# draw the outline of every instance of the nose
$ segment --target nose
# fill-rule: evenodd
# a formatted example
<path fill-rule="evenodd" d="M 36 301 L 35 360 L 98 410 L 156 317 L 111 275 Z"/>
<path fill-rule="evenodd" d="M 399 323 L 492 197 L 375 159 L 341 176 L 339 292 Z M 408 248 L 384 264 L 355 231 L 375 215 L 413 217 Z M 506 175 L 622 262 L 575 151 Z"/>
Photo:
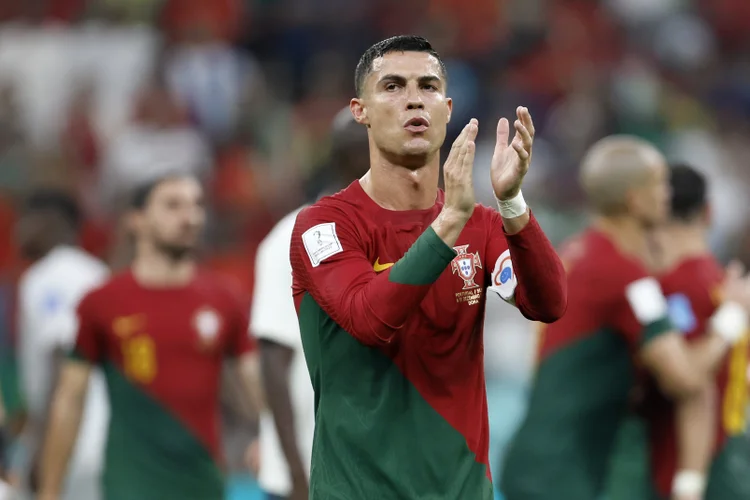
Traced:
<path fill-rule="evenodd" d="M 421 95 L 417 87 L 413 85 L 409 85 L 407 95 L 407 110 L 424 109 L 424 104 L 422 100 Z"/>

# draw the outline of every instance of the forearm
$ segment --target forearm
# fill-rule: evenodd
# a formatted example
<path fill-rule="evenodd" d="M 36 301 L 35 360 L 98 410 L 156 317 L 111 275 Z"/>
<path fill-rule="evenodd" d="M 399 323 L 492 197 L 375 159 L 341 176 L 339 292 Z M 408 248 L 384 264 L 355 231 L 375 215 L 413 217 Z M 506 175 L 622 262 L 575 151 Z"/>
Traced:
<path fill-rule="evenodd" d="M 527 319 L 549 323 L 553 322 L 562 317 L 567 307 L 567 281 L 563 265 L 551 243 L 543 232 L 536 219 L 527 213 L 528 221 L 518 233 L 506 235 L 514 270 L 517 276 L 518 284 L 515 294 L 515 304 Z M 505 230 L 508 234 L 508 222 L 504 219 Z M 516 223 L 520 224 L 523 217 L 516 218 Z"/>
<path fill-rule="evenodd" d="M 51 414 L 42 453 L 40 495 L 58 495 L 63 484 L 69 459 L 77 437 L 83 411 L 84 402 L 83 397 L 62 393 L 58 391 L 55 395 L 51 409 Z"/>
<path fill-rule="evenodd" d="M 291 402 L 289 383 L 289 372 L 292 359 L 295 354 L 291 349 L 271 341 L 261 340 L 261 376 L 263 389 L 266 395 L 267 408 L 271 413 L 282 450 L 286 458 L 292 475 L 304 474 L 304 470 L 301 456 L 297 443 L 294 411 Z"/>
<path fill-rule="evenodd" d="M 675 402 L 676 406 L 675 418 L 676 422 L 678 449 L 678 470 L 690 470 L 698 472 L 705 472 L 710 464 L 713 452 L 713 442 L 716 425 L 716 416 L 714 406 L 716 393 L 710 383 L 703 390 L 689 397 L 683 398 Z"/>
<path fill-rule="evenodd" d="M 420 236 L 403 257 L 389 269 L 349 293 L 343 294 L 346 325 L 342 324 L 344 328 L 362 341 L 376 343 L 387 343 L 391 341 L 396 332 L 419 305 L 427 294 L 431 286 L 439 277 L 456 255 L 453 251 L 431 226 Z"/>
<path fill-rule="evenodd" d="M 721 365 L 730 347 L 727 341 L 718 335 L 710 333 L 693 342 L 689 343 L 687 350 L 690 364 L 694 372 L 704 380 L 708 380 L 713 379 Z"/>

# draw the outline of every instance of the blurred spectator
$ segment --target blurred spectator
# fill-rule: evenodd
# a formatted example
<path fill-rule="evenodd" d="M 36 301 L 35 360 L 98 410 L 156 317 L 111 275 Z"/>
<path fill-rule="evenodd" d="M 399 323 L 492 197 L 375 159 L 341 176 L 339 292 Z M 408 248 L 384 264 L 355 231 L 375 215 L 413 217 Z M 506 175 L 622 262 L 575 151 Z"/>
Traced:
<path fill-rule="evenodd" d="M 104 205 L 120 206 L 123 196 L 127 196 L 136 186 L 170 173 L 194 174 L 205 179 L 210 173 L 212 167 L 209 147 L 203 137 L 188 123 L 184 112 L 177 103 L 175 99 L 165 88 L 158 85 L 152 85 L 144 90 L 137 103 L 134 118 L 130 125 L 117 136 L 108 147 L 102 165 L 102 189 Z"/>

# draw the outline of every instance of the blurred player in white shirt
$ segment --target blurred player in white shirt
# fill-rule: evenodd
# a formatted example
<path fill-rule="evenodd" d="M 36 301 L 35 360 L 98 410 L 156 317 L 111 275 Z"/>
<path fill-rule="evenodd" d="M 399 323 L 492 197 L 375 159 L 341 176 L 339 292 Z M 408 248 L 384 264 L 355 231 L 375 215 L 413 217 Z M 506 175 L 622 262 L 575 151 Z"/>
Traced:
<path fill-rule="evenodd" d="M 24 440 L 33 458 L 37 455 L 42 444 L 48 406 L 57 375 L 59 362 L 74 342 L 77 328 L 75 311 L 79 301 L 85 294 L 102 283 L 108 277 L 108 270 L 104 264 L 75 245 L 80 216 L 76 201 L 65 193 L 54 190 L 33 192 L 28 199 L 18 227 L 18 235 L 21 252 L 34 263 L 23 275 L 19 284 L 18 302 L 19 340 L 18 344 L 22 386 L 27 406 L 29 421 L 24 433 Z M 82 424 L 67 482 L 65 500 L 100 500 L 99 484 L 109 412 L 105 383 L 101 373 L 95 373 L 90 382 Z M 32 460 L 28 476 L 34 482 L 34 464 L 37 460 Z"/>
<path fill-rule="evenodd" d="M 302 347 L 298 322 L 291 291 L 292 270 L 289 258 L 292 230 L 300 207 L 279 222 L 261 244 L 256 257 L 255 284 L 251 317 L 251 331 L 259 339 L 263 380 L 268 408 L 260 416 L 260 458 L 259 483 L 269 500 L 308 500 L 308 483 L 314 428 L 314 395 Z M 334 121 L 332 133 L 332 160 L 325 179 L 320 183 L 321 195 L 333 194 L 364 174 L 369 168 L 368 140 L 365 128 L 354 121 L 348 107 L 339 113 Z"/>

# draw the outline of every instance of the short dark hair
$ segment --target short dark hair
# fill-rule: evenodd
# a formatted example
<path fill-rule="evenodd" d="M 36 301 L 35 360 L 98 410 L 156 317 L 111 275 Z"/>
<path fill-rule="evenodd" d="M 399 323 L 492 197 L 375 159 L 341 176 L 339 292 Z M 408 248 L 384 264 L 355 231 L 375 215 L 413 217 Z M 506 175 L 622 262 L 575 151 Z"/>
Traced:
<path fill-rule="evenodd" d="M 53 188 L 40 188 L 30 193 L 26 198 L 24 202 L 23 209 L 24 213 L 47 212 L 55 213 L 61 216 L 75 229 L 79 228 L 82 221 L 82 214 L 76 198 L 71 194 L 64 190 Z"/>
<path fill-rule="evenodd" d="M 692 167 L 686 164 L 680 163 L 671 166 L 671 173 L 670 177 L 672 193 L 671 204 L 671 212 L 673 218 L 684 221 L 690 221 L 696 216 L 700 214 L 707 204 L 707 182 L 705 176 Z"/>
<path fill-rule="evenodd" d="M 169 181 L 179 179 L 193 179 L 197 178 L 193 174 L 181 173 L 168 173 L 145 182 L 133 189 L 130 199 L 130 209 L 139 211 L 146 208 L 154 191 L 162 184 Z"/>
<path fill-rule="evenodd" d="M 379 42 L 367 49 L 361 57 L 357 65 L 355 72 L 355 91 L 358 98 L 362 95 L 366 78 L 371 73 L 374 60 L 392 52 L 424 52 L 430 54 L 438 60 L 443 77 L 447 79 L 447 72 L 443 61 L 440 56 L 433 48 L 429 41 L 420 36 L 412 35 L 397 35 Z"/>

